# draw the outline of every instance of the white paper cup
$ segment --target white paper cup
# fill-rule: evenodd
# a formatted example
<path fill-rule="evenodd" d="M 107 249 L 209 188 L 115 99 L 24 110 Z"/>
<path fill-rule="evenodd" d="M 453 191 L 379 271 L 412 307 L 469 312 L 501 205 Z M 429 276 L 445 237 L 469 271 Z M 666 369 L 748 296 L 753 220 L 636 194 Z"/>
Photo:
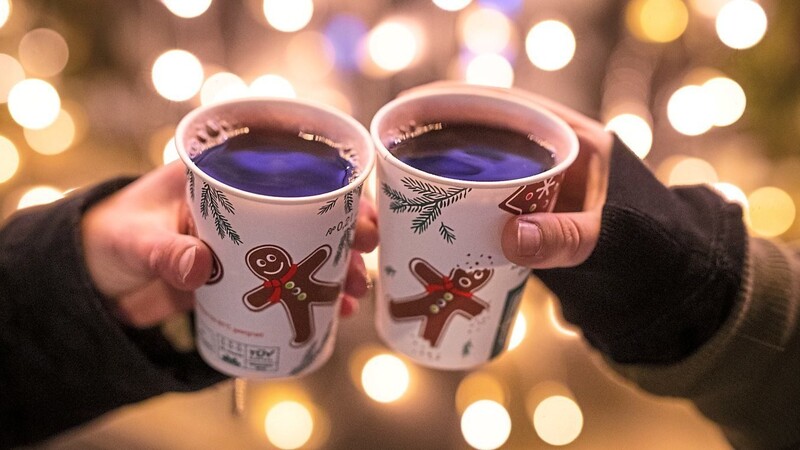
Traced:
<path fill-rule="evenodd" d="M 339 307 L 347 270 L 362 185 L 374 163 L 374 150 L 367 130 L 349 116 L 328 107 L 302 101 L 283 99 L 242 99 L 201 107 L 189 113 L 178 125 L 176 135 L 178 154 L 187 167 L 187 198 L 198 235 L 215 253 L 215 271 L 208 283 L 196 291 L 196 339 L 199 353 L 210 366 L 231 376 L 251 378 L 277 378 L 303 375 L 321 366 L 332 354 L 337 328 Z M 278 127 L 289 132 L 322 137 L 343 146 L 345 155 L 357 166 L 358 174 L 351 183 L 334 191 L 308 197 L 272 197 L 244 191 L 227 185 L 207 175 L 193 163 L 192 157 L 232 136 L 254 127 Z"/>
<path fill-rule="evenodd" d="M 512 214 L 552 211 L 566 170 L 578 155 L 578 141 L 574 132 L 565 122 L 529 99 L 516 96 L 507 91 L 465 86 L 446 86 L 415 90 L 387 104 L 376 113 L 371 124 L 371 133 L 378 150 L 377 198 L 380 239 L 378 261 L 380 274 L 376 287 L 376 326 L 381 337 L 389 346 L 425 366 L 443 369 L 468 369 L 489 361 L 502 352 L 518 308 L 529 269 L 514 265 L 504 257 L 500 244 L 502 228 Z M 438 123 L 472 123 L 502 128 L 533 136 L 555 154 L 556 166 L 540 174 L 515 180 L 489 182 L 463 181 L 429 174 L 401 162 L 387 149 L 412 127 Z M 403 208 L 403 201 L 415 206 Z"/>

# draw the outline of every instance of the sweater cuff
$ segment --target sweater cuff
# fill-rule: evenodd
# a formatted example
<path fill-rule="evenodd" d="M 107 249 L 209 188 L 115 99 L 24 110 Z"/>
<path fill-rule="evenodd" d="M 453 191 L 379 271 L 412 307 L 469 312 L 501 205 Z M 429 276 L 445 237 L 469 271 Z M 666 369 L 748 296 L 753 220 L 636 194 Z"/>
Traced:
<path fill-rule="evenodd" d="M 711 337 L 727 317 L 740 286 L 746 236 L 740 208 L 725 201 L 708 188 L 697 186 L 670 190 L 659 182 L 642 162 L 617 137 L 612 151 L 607 199 L 603 209 L 600 236 L 595 250 L 583 264 L 572 268 L 533 271 L 560 299 L 565 319 L 581 328 L 586 339 L 594 346 L 617 362 L 670 364 L 688 356 Z"/>

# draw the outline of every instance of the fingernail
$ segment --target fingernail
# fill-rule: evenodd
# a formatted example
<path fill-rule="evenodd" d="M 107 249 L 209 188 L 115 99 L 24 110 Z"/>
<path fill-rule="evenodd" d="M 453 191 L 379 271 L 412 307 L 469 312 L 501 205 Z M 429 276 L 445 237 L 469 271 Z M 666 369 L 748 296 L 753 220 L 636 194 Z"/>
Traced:
<path fill-rule="evenodd" d="M 193 266 L 195 259 L 197 248 L 195 247 L 191 247 L 183 252 L 179 260 L 179 267 L 178 267 L 182 283 L 185 282 Z"/>
<path fill-rule="evenodd" d="M 517 240 L 517 251 L 520 256 L 536 256 L 540 252 L 542 245 L 542 231 L 540 227 L 537 223 L 521 221 L 518 221 Z"/>

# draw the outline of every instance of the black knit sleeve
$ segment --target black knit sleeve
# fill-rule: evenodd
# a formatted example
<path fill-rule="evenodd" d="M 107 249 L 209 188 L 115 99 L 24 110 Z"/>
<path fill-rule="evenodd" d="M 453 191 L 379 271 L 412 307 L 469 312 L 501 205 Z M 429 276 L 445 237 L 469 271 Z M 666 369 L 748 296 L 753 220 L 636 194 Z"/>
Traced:
<path fill-rule="evenodd" d="M 180 354 L 171 349 L 157 330 L 130 330 L 120 325 L 104 306 L 105 300 L 92 284 L 83 260 L 80 225 L 83 212 L 94 203 L 128 184 L 131 179 L 116 179 L 85 191 L 76 193 L 54 204 L 26 209 L 11 217 L 0 230 L 0 448 L 34 442 L 96 417 L 112 409 L 169 391 L 186 391 L 206 386 L 224 378 L 201 363 L 195 354 Z"/>
<path fill-rule="evenodd" d="M 698 186 L 669 189 L 662 185 L 634 154 L 616 139 L 612 154 L 607 200 L 602 213 L 601 233 L 597 247 L 587 261 L 575 268 L 534 271 L 536 275 L 560 298 L 565 318 L 582 329 L 587 340 L 613 360 L 622 363 L 645 363 L 666 364 L 678 361 L 692 353 L 711 337 L 729 314 L 741 284 L 746 242 L 746 235 L 740 206 L 726 202 L 708 187 Z"/>

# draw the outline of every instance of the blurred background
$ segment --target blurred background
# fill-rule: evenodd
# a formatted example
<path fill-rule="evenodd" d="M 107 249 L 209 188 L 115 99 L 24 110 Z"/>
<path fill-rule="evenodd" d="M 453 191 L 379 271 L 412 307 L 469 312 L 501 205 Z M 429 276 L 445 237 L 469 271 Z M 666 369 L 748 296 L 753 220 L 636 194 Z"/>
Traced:
<path fill-rule="evenodd" d="M 614 131 L 669 185 L 707 183 L 743 206 L 751 234 L 789 241 L 800 237 L 796 208 L 800 195 L 800 2 L 789 0 L 269 0 L 0 0 L 0 219 L 26 206 L 53 201 L 68 191 L 112 176 L 142 173 L 177 158 L 171 139 L 179 118 L 201 104 L 242 96 L 277 96 L 315 99 L 348 112 L 366 126 L 376 110 L 404 89 L 436 80 L 460 80 L 475 84 L 519 87 L 548 96 L 601 121 Z M 653 398 L 630 389 L 609 374 L 576 332 L 562 322 L 555 299 L 535 280 L 530 281 L 507 354 L 475 373 L 441 373 L 420 368 L 383 348 L 372 329 L 370 301 L 363 301 L 360 314 L 343 322 L 334 358 L 319 372 L 292 382 L 248 383 L 235 402 L 233 381 L 191 395 L 168 395 L 116 412 L 47 444 L 55 448 L 503 448 L 728 449 L 719 432 L 683 401 Z"/>

